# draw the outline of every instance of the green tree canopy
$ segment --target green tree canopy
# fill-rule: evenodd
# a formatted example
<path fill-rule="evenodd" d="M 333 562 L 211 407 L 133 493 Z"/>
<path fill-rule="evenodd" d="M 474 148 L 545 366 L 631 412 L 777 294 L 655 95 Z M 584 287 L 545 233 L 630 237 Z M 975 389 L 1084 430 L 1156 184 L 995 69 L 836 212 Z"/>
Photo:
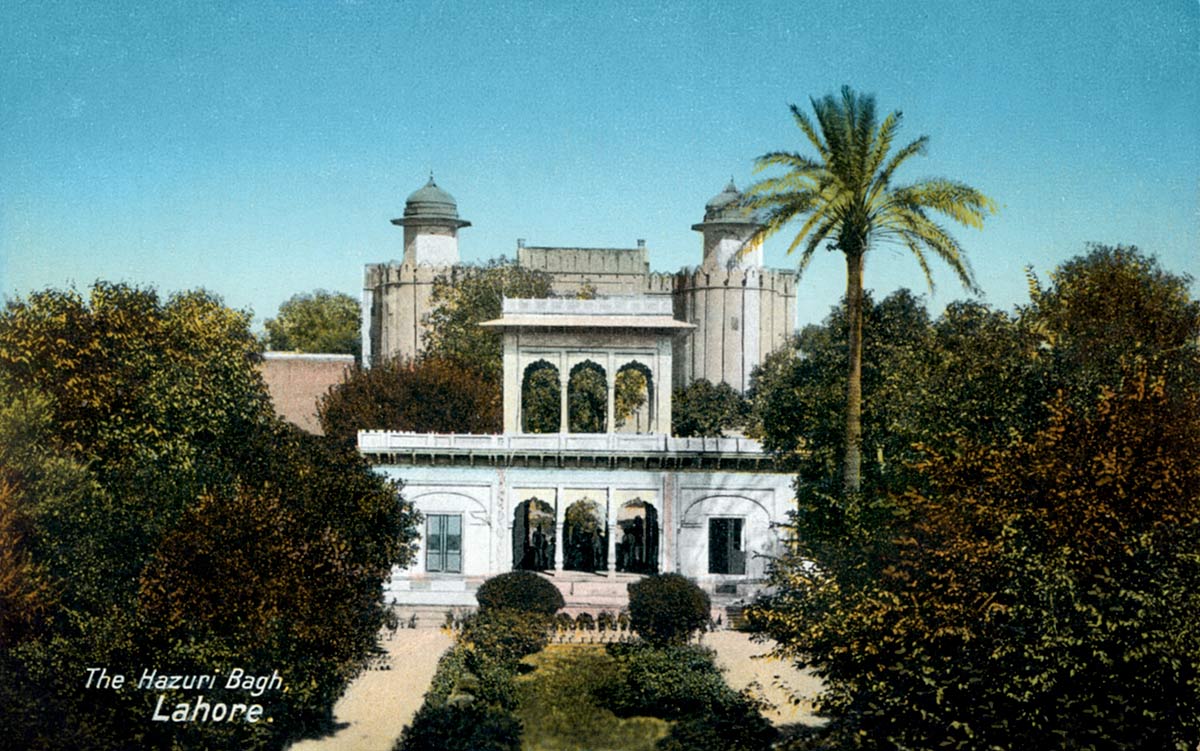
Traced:
<path fill-rule="evenodd" d="M 542 298 L 552 296 L 551 277 L 543 271 L 526 268 L 504 258 L 498 258 L 481 265 L 456 267 L 452 274 L 442 276 L 435 280 L 430 300 L 431 311 L 426 320 L 429 332 L 423 344 L 425 356 L 454 362 L 480 374 L 498 389 L 502 375 L 502 337 L 500 333 L 482 328 L 478 324 L 501 317 L 503 298 Z"/>
<path fill-rule="evenodd" d="M 264 322 L 267 344 L 270 350 L 314 353 L 352 354 L 361 359 L 361 308 L 358 300 L 347 294 L 317 290 L 310 293 L 300 293 L 292 296 L 280 306 L 277 317 Z"/>
<path fill-rule="evenodd" d="M 672 434 L 682 437 L 698 436 L 717 437 L 724 435 L 726 431 L 737 430 L 745 425 L 749 416 L 749 405 L 743 396 L 726 383 L 713 384 L 705 379 L 698 379 L 685 387 L 674 389 L 672 401 Z"/>
<path fill-rule="evenodd" d="M 891 393 L 889 378 L 905 385 L 888 422 L 865 431 L 895 456 L 857 496 L 825 492 L 802 474 L 791 548 L 775 568 L 777 593 L 750 610 L 750 620 L 782 645 L 779 652 L 809 665 L 825 680 L 822 710 L 831 719 L 816 748 L 1107 748 L 1193 748 L 1200 739 L 1200 633 L 1192 614 L 1200 604 L 1200 568 L 1193 553 L 1200 548 L 1200 325 L 1195 302 L 1178 293 L 1188 280 L 1166 273 L 1137 250 L 1098 248 L 1058 269 L 1049 288 L 1035 287 L 1033 300 L 1016 319 L 975 304 L 953 305 L 923 333 L 914 326 L 912 354 L 867 350 L 886 379 L 864 379 L 866 398 Z M 798 404 L 817 403 L 832 375 L 788 386 Z M 1144 310 L 1178 324 L 1153 340 L 1134 323 Z M 1074 304 L 1085 292 L 1121 303 L 1093 308 Z M 1083 351 L 1114 354 L 1099 367 Z M 810 433 L 818 456 L 828 436 Z"/>
<path fill-rule="evenodd" d="M 788 248 L 789 253 L 803 245 L 799 266 L 801 274 L 824 243 L 843 254 L 847 270 L 846 306 L 849 328 L 842 480 L 846 492 L 857 492 L 861 484 L 863 281 L 864 264 L 868 252 L 882 243 L 894 244 L 910 250 L 932 287 L 928 255 L 936 256 L 949 266 L 969 290 L 976 287 L 962 246 L 929 215 L 933 211 L 966 226 L 981 227 L 985 216 L 994 210 L 993 201 L 964 183 L 943 179 L 929 179 L 909 184 L 896 184 L 896 172 L 911 158 L 924 152 L 929 138 L 922 136 L 892 152 L 902 117 L 898 110 L 877 121 L 875 98 L 843 87 L 840 98 L 831 94 L 811 101 L 816 123 L 795 105 L 790 106 L 794 120 L 817 154 L 815 158 L 796 152 L 772 152 L 757 158 L 756 170 L 783 168 L 783 174 L 763 179 L 748 189 L 748 208 L 761 212 L 760 237 L 771 236 L 797 221 L 803 221 Z"/>
<path fill-rule="evenodd" d="M 342 383 L 331 388 L 318 404 L 318 415 L 325 435 L 354 446 L 358 430 L 387 430 L 447 433 L 498 433 L 502 427 L 502 406 L 498 389 L 458 363 L 434 357 L 424 357 L 415 363 L 397 358 L 350 372 Z"/>
<path fill-rule="evenodd" d="M 334 699 L 365 661 L 385 616 L 381 587 L 392 566 L 412 560 L 416 521 L 411 507 L 353 451 L 291 429 L 275 418 L 257 367 L 257 347 L 244 313 L 230 310 L 206 292 L 187 292 L 162 301 L 154 291 L 98 282 L 87 295 L 50 290 L 10 302 L 0 315 L 0 394 L 7 405 L 0 419 L 0 530 L 17 552 L 11 559 L 25 582 L 0 591 L 5 598 L 15 593 L 44 608 L 36 618 L 2 625 L 11 644 L 0 672 L 0 723 L 11 746 L 21 748 L 281 748 L 293 735 L 326 722 Z M 79 677 L 92 665 L 134 675 L 143 667 L 206 675 L 238 667 L 267 674 L 279 670 L 289 691 L 264 697 L 272 723 L 227 725 L 157 723 L 147 720 L 157 697 L 148 691 L 88 691 Z M 214 691 L 207 699 L 246 701 L 242 693 Z M 54 596 L 45 598 L 37 583 L 48 582 Z"/>

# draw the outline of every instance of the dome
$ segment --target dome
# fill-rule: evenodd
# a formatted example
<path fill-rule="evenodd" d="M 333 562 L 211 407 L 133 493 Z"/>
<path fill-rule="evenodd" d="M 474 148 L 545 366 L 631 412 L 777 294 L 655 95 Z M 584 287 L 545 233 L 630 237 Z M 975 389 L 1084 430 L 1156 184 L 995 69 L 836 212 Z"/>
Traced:
<path fill-rule="evenodd" d="M 456 201 L 449 193 L 438 187 L 431 174 L 427 184 L 409 195 L 405 203 L 404 215 L 402 219 L 393 220 L 394 224 L 402 225 L 409 224 L 423 224 L 446 225 L 458 227 L 469 226 L 469 222 L 465 222 L 459 218 Z"/>
<path fill-rule="evenodd" d="M 732 178 L 726 187 L 706 203 L 704 219 L 704 223 L 736 223 L 741 224 L 752 223 L 749 213 L 739 205 L 744 195 L 737 189 Z"/>

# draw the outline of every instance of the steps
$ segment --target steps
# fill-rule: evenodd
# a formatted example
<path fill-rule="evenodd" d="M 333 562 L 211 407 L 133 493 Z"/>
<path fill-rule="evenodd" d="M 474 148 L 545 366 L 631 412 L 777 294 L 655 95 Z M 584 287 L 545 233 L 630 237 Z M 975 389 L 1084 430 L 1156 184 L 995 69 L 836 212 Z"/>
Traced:
<path fill-rule="evenodd" d="M 604 574 L 595 574 L 587 572 L 559 571 L 557 572 L 545 572 L 541 575 L 556 586 L 562 594 L 565 602 L 564 611 L 573 616 L 583 612 L 595 614 L 605 610 L 617 613 L 628 607 L 628 585 L 632 582 L 640 580 L 642 576 L 635 574 L 617 573 L 610 577 Z"/>

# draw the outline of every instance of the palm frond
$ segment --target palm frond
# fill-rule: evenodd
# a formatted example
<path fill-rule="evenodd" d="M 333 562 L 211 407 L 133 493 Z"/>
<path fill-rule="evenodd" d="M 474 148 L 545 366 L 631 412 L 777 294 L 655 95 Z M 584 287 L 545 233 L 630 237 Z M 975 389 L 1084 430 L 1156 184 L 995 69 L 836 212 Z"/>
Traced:
<path fill-rule="evenodd" d="M 812 122 L 805 113 L 794 104 L 789 105 L 789 106 L 797 125 L 807 137 L 824 161 L 828 161 L 829 152 L 827 144 L 823 142 Z"/>
<path fill-rule="evenodd" d="M 879 172 L 875 182 L 882 189 L 887 188 L 896 170 L 905 162 L 913 156 L 924 154 L 929 138 L 925 136 L 921 136 L 898 150 L 889 160 L 886 166 Z"/>
<path fill-rule="evenodd" d="M 890 151 L 894 139 L 902 118 L 902 112 L 894 111 L 888 115 L 880 125 L 873 139 L 871 153 L 867 168 L 868 172 L 873 175 L 879 173 L 882 164 Z"/>
<path fill-rule="evenodd" d="M 994 213 L 996 207 L 994 201 L 975 189 L 962 183 L 943 179 L 932 179 L 911 185 L 898 187 L 893 192 L 897 199 L 914 205 L 932 209 L 949 217 L 961 224 L 976 228 L 982 228 L 983 222 L 988 214 Z"/>
<path fill-rule="evenodd" d="M 902 205 L 897 207 L 894 215 L 899 229 L 914 240 L 930 250 L 952 269 L 966 288 L 974 293 L 980 292 L 962 246 L 946 229 L 934 221 L 918 206 Z"/>
<path fill-rule="evenodd" d="M 802 220 L 786 251 L 790 254 L 802 248 L 798 265 L 803 272 L 818 248 L 829 241 L 845 254 L 865 253 L 873 242 L 893 242 L 909 249 L 933 289 L 929 255 L 937 256 L 950 267 L 969 290 L 978 290 L 962 247 L 928 212 L 935 212 L 965 226 L 978 227 L 997 208 L 991 199 L 966 184 L 938 178 L 900 186 L 892 185 L 896 172 L 911 158 L 925 152 L 929 139 L 923 135 L 893 151 L 903 116 L 895 110 L 878 122 L 875 98 L 844 86 L 839 93 L 810 99 L 811 116 L 795 105 L 789 105 L 795 122 L 818 153 L 815 157 L 788 151 L 768 152 L 755 161 L 756 173 L 778 167 L 784 172 L 763 178 L 748 188 L 742 205 L 759 213 L 761 224 L 754 237 L 764 239 L 798 220 Z"/>

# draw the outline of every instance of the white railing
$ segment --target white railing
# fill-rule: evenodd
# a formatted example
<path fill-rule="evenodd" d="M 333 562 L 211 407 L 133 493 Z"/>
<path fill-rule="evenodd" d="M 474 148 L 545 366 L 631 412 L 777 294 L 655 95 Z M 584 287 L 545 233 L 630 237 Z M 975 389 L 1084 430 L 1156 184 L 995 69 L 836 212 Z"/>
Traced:
<path fill-rule="evenodd" d="M 672 299 L 668 296 L 631 295 L 632 296 L 616 296 L 584 300 L 565 298 L 541 298 L 535 299 L 513 298 L 504 298 L 502 310 L 504 314 L 549 314 L 572 315 L 640 315 L 673 316 Z"/>
<path fill-rule="evenodd" d="M 378 453 L 412 451 L 431 451 L 511 453 L 537 452 L 560 453 L 647 454 L 652 453 L 675 454 L 715 454 L 755 456 L 764 454 L 761 443 L 747 438 L 682 438 L 656 434 L 500 434 L 492 435 L 417 433 L 386 431 L 359 431 L 358 448 L 365 453 Z"/>

